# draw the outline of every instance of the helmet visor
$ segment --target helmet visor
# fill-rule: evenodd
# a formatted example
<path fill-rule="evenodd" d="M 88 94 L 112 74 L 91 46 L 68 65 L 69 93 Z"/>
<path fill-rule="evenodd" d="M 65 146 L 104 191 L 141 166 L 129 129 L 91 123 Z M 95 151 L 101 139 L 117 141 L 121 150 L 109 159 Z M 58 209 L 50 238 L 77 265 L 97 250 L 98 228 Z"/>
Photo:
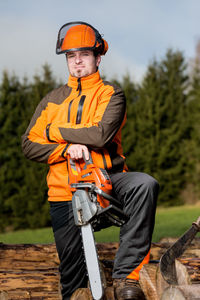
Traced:
<path fill-rule="evenodd" d="M 59 54 L 71 51 L 84 50 L 91 50 L 95 49 L 95 47 L 99 45 L 98 39 L 102 37 L 100 35 L 98 32 L 95 28 L 88 24 L 83 22 L 71 22 L 64 25 L 63 25 L 59 31 L 56 49 L 56 53 Z"/>

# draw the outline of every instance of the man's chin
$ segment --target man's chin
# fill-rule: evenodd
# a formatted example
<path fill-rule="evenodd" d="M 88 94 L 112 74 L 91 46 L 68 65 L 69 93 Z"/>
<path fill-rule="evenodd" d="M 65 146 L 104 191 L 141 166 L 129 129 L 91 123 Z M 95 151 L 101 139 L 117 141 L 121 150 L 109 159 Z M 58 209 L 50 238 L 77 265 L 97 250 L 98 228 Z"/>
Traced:
<path fill-rule="evenodd" d="M 82 70 L 78 71 L 77 70 L 74 74 L 74 76 L 78 78 L 83 77 L 84 77 L 88 76 L 87 72 L 85 72 Z"/>

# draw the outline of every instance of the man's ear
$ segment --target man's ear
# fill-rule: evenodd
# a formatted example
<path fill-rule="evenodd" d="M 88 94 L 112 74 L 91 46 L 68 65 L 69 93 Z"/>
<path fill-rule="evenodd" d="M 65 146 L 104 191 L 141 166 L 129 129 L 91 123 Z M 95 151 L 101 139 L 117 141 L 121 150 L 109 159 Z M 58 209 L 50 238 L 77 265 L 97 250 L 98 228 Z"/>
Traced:
<path fill-rule="evenodd" d="M 99 64 L 100 66 L 101 59 L 101 55 L 99 53 L 96 57 L 96 66 L 98 69 Z"/>

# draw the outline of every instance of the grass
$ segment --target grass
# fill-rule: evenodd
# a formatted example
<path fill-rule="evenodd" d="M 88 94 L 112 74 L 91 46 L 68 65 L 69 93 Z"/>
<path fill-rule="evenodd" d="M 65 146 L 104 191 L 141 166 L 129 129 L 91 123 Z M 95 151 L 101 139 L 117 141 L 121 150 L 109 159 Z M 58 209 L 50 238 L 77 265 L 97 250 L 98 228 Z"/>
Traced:
<path fill-rule="evenodd" d="M 159 208 L 157 213 L 156 216 L 156 223 L 154 232 L 153 237 L 153 241 L 157 242 L 161 239 L 165 237 L 179 237 L 188 229 L 189 229 L 192 224 L 192 222 L 196 221 L 197 219 L 200 215 L 200 206 L 199 204 L 197 205 L 190 205 L 177 207 L 167 208 Z"/>
<path fill-rule="evenodd" d="M 191 206 L 187 205 L 187 206 L 174 207 L 166 208 L 157 208 L 155 227 L 153 237 L 153 242 L 157 242 L 161 239 L 165 237 L 180 237 L 191 225 L 193 221 L 196 221 L 197 217 L 200 216 L 200 205 L 195 205 Z M 43 244 L 50 243 L 54 242 L 53 234 L 51 228 L 41 228 L 43 229 L 29 230 L 22 230 L 14 232 L 0 233 L 0 242 L 8 244 L 14 244 L 29 243 L 34 244 L 39 243 Z M 118 241 L 119 233 L 119 228 L 115 227 L 111 227 L 95 233 L 95 237 L 97 242 L 114 242 Z"/>
<path fill-rule="evenodd" d="M 160 241 L 163 237 L 173 237 L 177 238 L 181 236 L 191 225 L 200 215 L 200 205 L 189 206 L 184 206 L 165 208 L 159 208 L 157 209 L 155 225 L 152 242 L 156 242 Z M 98 241 L 109 242 L 113 242 L 118 241 L 119 232 L 119 228 L 112 227 L 107 229 L 106 229 L 99 232 L 95 233 L 96 239 Z"/>
<path fill-rule="evenodd" d="M 38 244 L 36 243 L 42 244 L 46 244 L 54 242 L 54 240 L 53 233 L 51 228 L 41 228 L 43 229 L 38 229 L 30 230 L 32 229 L 14 231 L 12 232 L 1 233 L 0 236 L 0 242 L 7 244 L 26 244 L 24 243 L 33 244 Z"/>

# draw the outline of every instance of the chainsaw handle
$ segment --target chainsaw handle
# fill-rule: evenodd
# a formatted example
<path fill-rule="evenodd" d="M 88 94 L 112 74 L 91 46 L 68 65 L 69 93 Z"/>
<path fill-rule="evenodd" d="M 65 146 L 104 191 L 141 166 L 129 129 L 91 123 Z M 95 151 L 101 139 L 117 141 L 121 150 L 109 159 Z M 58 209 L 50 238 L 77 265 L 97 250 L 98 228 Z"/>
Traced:
<path fill-rule="evenodd" d="M 90 151 L 89 152 L 89 158 L 90 159 L 86 160 L 84 151 L 82 152 L 83 156 L 83 159 L 86 165 L 94 164 L 93 163 L 92 157 Z"/>

